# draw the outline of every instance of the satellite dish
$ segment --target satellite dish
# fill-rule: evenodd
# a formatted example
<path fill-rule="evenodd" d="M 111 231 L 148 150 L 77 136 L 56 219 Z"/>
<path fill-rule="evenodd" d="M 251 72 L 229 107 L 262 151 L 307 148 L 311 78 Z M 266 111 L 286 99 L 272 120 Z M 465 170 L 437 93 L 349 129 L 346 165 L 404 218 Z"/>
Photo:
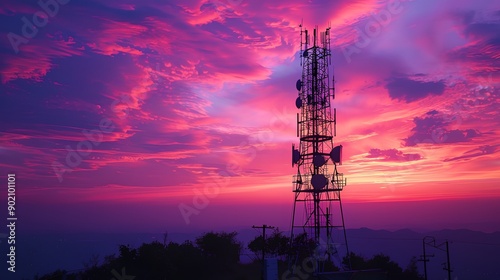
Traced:
<path fill-rule="evenodd" d="M 319 190 L 324 188 L 327 184 L 328 183 L 328 179 L 322 174 L 314 174 L 312 177 L 311 182 L 315 190 Z"/>
<path fill-rule="evenodd" d="M 320 167 L 324 165 L 326 161 L 324 157 L 322 156 L 323 155 L 315 154 L 313 158 L 313 163 L 315 167 Z"/>
<path fill-rule="evenodd" d="M 296 88 L 299 92 L 301 89 L 302 83 L 300 79 L 298 80 L 297 80 L 296 84 Z"/>
<path fill-rule="evenodd" d="M 295 104 L 298 109 L 300 109 L 302 106 L 302 100 L 299 96 L 296 100 Z"/>
<path fill-rule="evenodd" d="M 300 161 L 301 157 L 299 150 L 298 150 L 294 148 L 292 148 L 292 167 L 295 163 L 296 164 Z"/>
<path fill-rule="evenodd" d="M 339 163 L 341 166 L 342 162 L 342 145 L 340 145 L 335 147 L 334 147 L 330 154 L 330 157 L 334 163 Z"/>

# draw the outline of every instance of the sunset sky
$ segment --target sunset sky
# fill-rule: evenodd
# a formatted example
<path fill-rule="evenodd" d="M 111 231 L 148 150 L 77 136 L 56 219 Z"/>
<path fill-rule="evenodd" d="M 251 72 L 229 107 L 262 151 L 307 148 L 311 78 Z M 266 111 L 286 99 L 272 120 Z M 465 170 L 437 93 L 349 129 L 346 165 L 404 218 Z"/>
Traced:
<path fill-rule="evenodd" d="M 317 25 L 323 30 L 331 24 L 333 72 L 336 80 L 337 135 L 335 142 L 344 146 L 342 167 L 348 184 L 342 194 L 347 227 L 444 229 L 461 228 L 488 231 L 500 230 L 500 2 L 481 0 L 404 1 L 206 0 L 163 1 L 157 0 L 53 1 L 45 8 L 33 1 L 6 0 L 0 8 L 0 168 L 4 187 L 8 172 L 16 172 L 19 230 L 28 232 L 59 231 L 108 231 L 154 232 L 244 228 L 265 223 L 289 230 L 293 201 L 292 186 L 291 145 L 300 143 L 296 135 L 295 81 L 300 78 L 300 24 L 311 30 Z M 6 206 L 6 188 L 2 187 L 0 205 Z M 196 210 L 186 220 L 179 209 Z"/>

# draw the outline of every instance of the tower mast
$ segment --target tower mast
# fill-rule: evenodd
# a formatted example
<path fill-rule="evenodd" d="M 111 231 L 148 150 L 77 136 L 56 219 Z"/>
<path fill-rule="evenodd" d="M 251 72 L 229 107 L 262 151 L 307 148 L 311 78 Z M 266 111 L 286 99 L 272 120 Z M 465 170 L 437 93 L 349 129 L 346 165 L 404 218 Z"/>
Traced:
<path fill-rule="evenodd" d="M 344 269 L 341 257 L 349 255 L 340 194 L 346 184 L 346 179 L 337 170 L 337 166 L 341 165 L 342 145 L 334 146 L 334 138 L 336 134 L 336 110 L 331 108 L 331 101 L 335 96 L 335 82 L 333 76 L 331 85 L 329 69 L 331 65 L 330 34 L 330 27 L 323 32 L 319 32 L 317 26 L 313 31 L 311 43 L 308 30 L 301 29 L 301 46 L 300 57 L 302 69 L 302 77 L 295 83 L 298 94 L 296 101 L 296 106 L 300 111 L 297 115 L 297 135 L 300 141 L 298 149 L 292 145 L 292 166 L 297 166 L 297 173 L 293 181 L 294 202 L 291 233 L 292 240 L 297 234 L 304 233 L 314 240 L 317 246 L 314 255 L 316 266 L 316 272 L 324 272 L 326 263 L 336 260 L 334 265 L 340 269 Z"/>

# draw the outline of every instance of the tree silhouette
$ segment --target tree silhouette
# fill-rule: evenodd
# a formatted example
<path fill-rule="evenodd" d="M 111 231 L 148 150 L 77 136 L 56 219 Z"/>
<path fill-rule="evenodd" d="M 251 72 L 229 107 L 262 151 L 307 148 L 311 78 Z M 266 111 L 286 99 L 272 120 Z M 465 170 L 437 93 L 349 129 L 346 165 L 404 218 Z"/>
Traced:
<path fill-rule="evenodd" d="M 120 258 L 120 262 L 125 266 L 132 266 L 132 265 L 136 260 L 137 255 L 137 251 L 135 249 L 131 249 L 129 245 L 125 246 L 126 245 L 121 245 L 119 246 Z"/>
<path fill-rule="evenodd" d="M 382 254 L 378 254 L 367 260 L 363 257 L 352 252 L 351 252 L 349 256 L 351 264 L 353 270 L 364 270 L 379 269 L 385 271 L 387 275 L 387 280 L 423 280 L 423 277 L 418 273 L 418 269 L 416 263 L 417 261 L 415 257 L 412 258 L 408 266 L 404 271 L 397 263 L 391 260 L 389 256 Z M 346 256 L 343 260 L 343 264 L 347 264 L 349 260 Z"/>
<path fill-rule="evenodd" d="M 218 233 L 210 232 L 196 238 L 195 242 L 187 241 L 180 244 L 173 242 L 167 244 L 159 242 L 145 243 L 136 249 L 126 245 L 120 245 L 118 249 L 119 255 L 106 256 L 101 265 L 94 261 L 86 270 L 73 272 L 58 270 L 34 279 L 41 280 L 115 279 L 117 274 L 121 275 L 126 270 L 127 275 L 132 276 L 136 279 L 161 280 L 168 279 L 243 280 L 258 279 L 261 274 L 261 265 L 257 262 L 246 264 L 240 264 L 241 245 L 236 239 L 236 232 L 227 233 L 223 232 Z M 385 272 L 389 280 L 423 280 L 422 276 L 418 274 L 417 261 L 414 257 L 404 271 L 386 255 L 380 254 L 374 256 L 369 260 L 351 252 L 350 257 L 353 268 L 358 270 L 379 269 Z M 298 235 L 293 240 L 291 247 L 283 233 L 276 229 L 267 240 L 268 252 L 275 256 L 285 256 L 289 253 L 294 254 L 298 268 L 302 269 L 303 262 L 314 255 L 316 244 L 304 234 Z M 262 249 L 262 240 L 258 237 L 249 243 L 249 248 L 256 253 Z M 280 275 L 285 275 L 285 270 L 290 269 L 284 260 L 277 263 L 281 270 Z M 344 258 L 345 263 L 348 258 Z M 311 276 L 308 271 L 307 276 Z"/>
<path fill-rule="evenodd" d="M 238 263 L 240 259 L 240 254 L 242 246 L 235 238 L 237 234 L 236 232 L 226 233 L 218 233 L 210 232 L 196 239 L 196 245 L 201 251 L 204 256 L 223 265 L 232 266 Z"/>
<path fill-rule="evenodd" d="M 388 280 L 397 279 L 403 279 L 402 276 L 403 272 L 401 267 L 395 262 L 391 260 L 389 256 L 382 254 L 378 254 L 371 258 L 373 259 L 368 260 L 368 267 L 381 269 L 387 272 Z"/>
<path fill-rule="evenodd" d="M 417 261 L 418 263 L 418 261 L 416 257 L 412 257 L 407 267 L 403 273 L 403 278 L 406 280 L 420 280 L 424 278 L 418 271 Z"/>
<path fill-rule="evenodd" d="M 167 263 L 168 259 L 168 250 L 166 250 L 162 243 L 156 241 L 149 244 L 143 244 L 138 250 L 137 258 L 136 262 L 147 279 L 153 279 L 157 277 L 166 276 L 168 273 L 168 268 L 165 264 Z"/>
<path fill-rule="evenodd" d="M 266 237 L 265 244 L 263 244 L 263 237 L 259 236 L 255 238 L 248 244 L 248 248 L 255 254 L 257 258 L 261 258 L 261 253 L 264 246 L 264 248 L 267 256 L 280 257 L 284 260 L 288 254 L 289 250 L 289 237 L 285 236 L 279 229 L 275 229 L 270 236 Z"/>
<path fill-rule="evenodd" d="M 354 270 L 363 270 L 370 269 L 367 262 L 362 256 L 358 255 L 351 251 L 348 257 L 344 257 L 342 262 L 345 266 L 349 266 L 349 260 L 351 264 L 351 268 Z"/>
<path fill-rule="evenodd" d="M 167 256 L 167 261 L 165 266 L 167 266 L 169 279 L 202 279 L 204 274 L 206 276 L 208 269 L 208 265 L 203 256 L 201 250 L 194 245 L 191 241 L 186 241 L 181 244 L 171 242 L 166 246 Z M 192 268 L 196 266 L 196 270 Z"/>

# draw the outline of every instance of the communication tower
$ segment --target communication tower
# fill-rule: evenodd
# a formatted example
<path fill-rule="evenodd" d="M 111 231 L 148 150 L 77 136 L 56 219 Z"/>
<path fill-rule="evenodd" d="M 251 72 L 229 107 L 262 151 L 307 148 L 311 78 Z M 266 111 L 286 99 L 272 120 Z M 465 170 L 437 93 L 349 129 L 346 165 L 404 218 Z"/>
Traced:
<path fill-rule="evenodd" d="M 330 80 L 331 55 L 330 44 L 330 27 L 321 33 L 316 26 L 312 34 L 301 28 L 301 39 L 300 58 L 302 69 L 302 77 L 295 83 L 298 94 L 295 104 L 300 111 L 297 115 L 297 136 L 301 140 L 298 149 L 292 144 L 292 167 L 297 167 L 297 174 L 293 176 L 294 205 L 293 210 L 291 234 L 291 241 L 299 234 L 305 233 L 316 242 L 316 250 L 314 254 L 315 272 L 326 272 L 331 266 L 325 264 L 332 263 L 341 270 L 350 269 L 349 265 L 342 265 L 342 258 L 349 255 L 341 199 L 341 192 L 346 185 L 346 179 L 338 172 L 337 167 L 342 164 L 342 145 L 334 146 L 334 138 L 336 134 L 336 108 L 332 111 L 331 102 L 335 97 L 335 79 Z"/>

